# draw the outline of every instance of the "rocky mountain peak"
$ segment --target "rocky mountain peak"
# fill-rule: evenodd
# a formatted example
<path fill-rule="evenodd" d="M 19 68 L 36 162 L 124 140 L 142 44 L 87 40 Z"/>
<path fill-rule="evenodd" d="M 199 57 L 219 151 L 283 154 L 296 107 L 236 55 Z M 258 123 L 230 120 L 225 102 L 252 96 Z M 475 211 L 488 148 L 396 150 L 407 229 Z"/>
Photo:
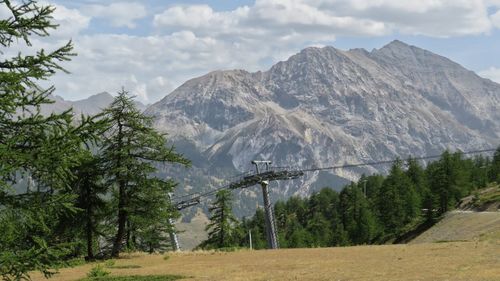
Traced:
<path fill-rule="evenodd" d="M 480 77 L 457 64 L 431 52 L 396 40 L 379 49 L 371 52 L 361 49 L 343 51 L 331 47 L 307 48 L 263 72 L 250 73 L 243 70 L 217 71 L 188 81 L 161 100 L 147 109 L 146 113 L 155 117 L 155 127 L 168 133 L 177 146 L 186 149 L 181 151 L 201 164 L 195 167 L 192 177 L 200 181 L 223 170 L 233 174 L 249 169 L 252 159 L 268 159 L 278 166 L 332 166 L 347 163 L 382 160 L 411 155 L 427 155 L 441 152 L 444 148 L 468 150 L 493 147 L 499 144 L 500 132 L 500 85 Z M 381 172 L 388 167 L 370 167 L 309 174 L 300 180 L 281 184 L 274 192 L 282 197 L 294 194 L 305 194 L 325 185 L 340 187 L 341 183 L 355 179 L 362 173 Z"/>

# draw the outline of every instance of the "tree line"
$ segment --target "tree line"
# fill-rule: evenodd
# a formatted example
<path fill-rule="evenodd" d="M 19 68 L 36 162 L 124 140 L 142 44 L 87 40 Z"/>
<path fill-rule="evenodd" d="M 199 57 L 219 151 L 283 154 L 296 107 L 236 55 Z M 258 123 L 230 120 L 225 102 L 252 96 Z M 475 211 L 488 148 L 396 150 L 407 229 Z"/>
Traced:
<path fill-rule="evenodd" d="M 453 209 L 460 199 L 493 182 L 500 182 L 500 146 L 492 158 L 479 155 L 473 158 L 465 158 L 461 152 L 454 153 L 444 152 L 439 159 L 424 166 L 414 159 L 410 158 L 406 161 L 395 161 L 387 175 L 362 176 L 357 182 L 353 182 L 346 186 L 339 192 L 327 187 L 306 198 L 294 196 L 285 201 L 277 201 L 274 208 L 280 248 L 348 246 L 349 245 L 376 244 L 398 241 L 397 239 L 414 230 L 432 225 L 446 212 Z M 248 247 L 250 231 L 254 249 L 262 249 L 267 247 L 265 227 L 265 212 L 260 207 L 251 218 L 244 218 L 237 222 L 231 212 L 231 191 L 223 190 L 218 193 L 211 210 L 211 222 L 207 227 L 210 237 L 198 247 L 203 248 Z"/>
<path fill-rule="evenodd" d="M 143 115 L 135 106 L 131 97 L 122 89 L 111 104 L 96 116 L 77 116 L 69 109 L 61 113 L 41 114 L 41 107 L 54 102 L 51 97 L 55 90 L 54 86 L 40 87 L 40 82 L 48 79 L 57 72 L 66 72 L 61 63 L 68 61 L 75 55 L 71 40 L 56 50 L 47 51 L 33 47 L 33 37 L 45 37 L 58 26 L 53 23 L 54 6 L 40 5 L 35 1 L 14 2 L 2 0 L 0 4 L 5 10 L 6 18 L 0 20 L 0 110 L 0 279 L 5 280 L 29 280 L 29 271 L 40 270 L 47 277 L 54 273 L 51 269 L 74 257 L 85 257 L 90 260 L 99 257 L 117 257 L 123 250 L 132 249 L 150 252 L 164 249 L 169 242 L 167 233 L 172 226 L 167 223 L 169 218 L 179 216 L 167 197 L 177 183 L 154 176 L 159 164 L 172 164 L 189 165 L 189 161 L 166 145 L 165 135 L 152 128 L 152 119 Z M 21 54 L 25 48 L 29 54 Z"/>

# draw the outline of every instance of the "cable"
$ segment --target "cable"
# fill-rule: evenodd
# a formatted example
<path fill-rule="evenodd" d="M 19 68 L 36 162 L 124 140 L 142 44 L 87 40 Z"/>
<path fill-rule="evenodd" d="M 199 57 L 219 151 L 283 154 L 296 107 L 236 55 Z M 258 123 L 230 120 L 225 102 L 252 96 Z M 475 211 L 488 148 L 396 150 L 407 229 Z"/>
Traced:
<path fill-rule="evenodd" d="M 344 168 L 349 168 L 365 166 L 373 166 L 387 164 L 391 164 L 402 160 L 398 158 L 398 159 L 370 162 L 340 165 L 327 167 L 316 167 L 305 169 L 296 169 L 295 171 L 305 172 L 309 172 L 325 170 L 332 170 Z M 230 183 L 219 187 L 213 190 L 203 193 L 196 193 L 188 194 L 174 198 L 177 199 L 191 197 L 193 197 L 188 200 L 202 199 L 200 198 L 211 196 L 219 191 L 224 189 L 228 189 L 232 183 Z M 471 154 L 476 154 L 496 151 L 496 149 L 484 149 L 482 150 L 476 150 L 461 152 L 460 153 L 464 155 Z M 410 158 L 413 160 L 423 160 L 439 158 L 443 155 L 441 154 L 439 155 L 432 155 L 428 156 L 416 157 Z M 251 173 L 248 171 L 234 176 L 230 178 L 240 177 Z M 274 169 L 280 169 L 287 168 L 289 167 L 271 167 Z M 174 202 L 174 204 L 178 204 L 187 200 Z"/>
<path fill-rule="evenodd" d="M 336 166 L 324 167 L 317 167 L 306 169 L 299 170 L 305 172 L 306 172 L 326 170 L 346 168 L 350 168 L 364 166 L 373 166 L 387 164 L 391 164 L 402 160 L 400 159 L 394 159 L 392 160 L 386 160 L 382 161 L 370 162 L 351 164 L 340 165 Z M 495 151 L 497 149 L 485 149 L 481 150 L 475 150 L 471 151 L 461 152 L 461 154 L 475 154 Z M 441 154 L 439 155 L 434 155 L 418 157 L 410 158 L 413 160 L 425 160 L 430 159 L 439 158 L 443 155 Z"/>
<path fill-rule="evenodd" d="M 184 198 L 185 198 L 196 196 L 201 194 L 198 192 L 193 192 L 195 193 L 186 194 L 178 196 L 173 195 L 172 199 L 176 199 L 176 200 Z M 229 177 L 228 179 L 240 178 L 246 175 L 248 175 L 253 171 L 248 170 L 248 171 L 243 172 L 239 174 L 234 175 Z M 214 191 L 212 190 L 213 191 L 208 191 L 207 193 Z M 227 187 L 229 185 L 228 183 Z M 202 194 L 204 194 L 203 192 Z M 197 197 L 193 197 L 195 198 Z"/>

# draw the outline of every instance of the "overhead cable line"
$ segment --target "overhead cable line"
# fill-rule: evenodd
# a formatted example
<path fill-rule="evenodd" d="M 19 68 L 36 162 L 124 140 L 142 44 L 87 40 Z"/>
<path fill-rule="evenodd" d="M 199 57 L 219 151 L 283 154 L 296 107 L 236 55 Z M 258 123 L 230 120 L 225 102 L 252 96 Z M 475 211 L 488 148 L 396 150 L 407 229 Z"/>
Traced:
<path fill-rule="evenodd" d="M 347 164 L 327 167 L 315 167 L 307 169 L 303 169 L 300 171 L 307 172 L 336 169 L 349 168 L 365 166 L 372 166 L 395 163 L 399 161 L 406 161 L 399 158 L 397 159 L 380 161 L 351 164 Z M 482 150 L 476 150 L 463 152 L 459 151 L 461 154 L 475 154 L 491 152 L 495 151 L 497 149 L 484 149 Z M 440 158 L 442 154 L 438 155 L 434 155 L 418 157 L 412 157 L 410 156 L 412 160 L 424 160 Z"/>
<path fill-rule="evenodd" d="M 380 161 L 366 162 L 351 164 L 346 164 L 333 166 L 323 167 L 315 167 L 303 169 L 289 169 L 295 173 L 301 173 L 319 171 L 340 169 L 347 168 L 352 168 L 366 166 L 374 166 L 378 165 L 391 164 L 395 163 L 399 161 L 406 161 L 399 158 L 396 159 Z M 210 196 L 216 193 L 221 190 L 226 189 L 234 189 L 235 183 L 231 181 L 231 183 L 223 185 L 213 190 L 202 193 L 193 193 L 180 196 L 172 198 L 178 200 L 184 198 L 190 198 L 185 200 L 177 201 L 174 204 L 182 205 L 188 203 L 186 202 L 198 201 L 202 198 Z M 497 149 L 490 148 L 492 149 L 488 149 L 465 151 L 457 151 L 464 155 L 473 154 L 477 154 L 484 153 L 493 152 Z M 424 160 L 440 158 L 442 154 L 438 155 L 433 155 L 417 157 L 412 157 L 410 156 L 412 160 Z M 260 174 L 251 174 L 247 171 L 238 175 L 233 176 L 230 178 L 242 178 L 246 175 L 251 176 L 257 176 Z M 272 169 L 283 170 L 291 167 L 272 167 Z"/>

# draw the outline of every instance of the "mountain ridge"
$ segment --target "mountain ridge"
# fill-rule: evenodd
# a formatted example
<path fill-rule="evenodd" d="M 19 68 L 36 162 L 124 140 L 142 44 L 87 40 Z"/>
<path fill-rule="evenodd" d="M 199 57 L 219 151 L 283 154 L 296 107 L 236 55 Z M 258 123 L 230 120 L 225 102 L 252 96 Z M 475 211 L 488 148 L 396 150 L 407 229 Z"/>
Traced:
<path fill-rule="evenodd" d="M 180 148 L 182 152 L 197 159 L 192 172 L 201 184 L 197 187 L 189 181 L 185 184 L 189 190 L 206 190 L 212 176 L 222 181 L 230 175 L 251 169 L 250 161 L 256 159 L 272 160 L 274 165 L 303 167 L 340 165 L 347 163 L 383 160 L 412 155 L 433 155 L 447 149 L 470 150 L 497 146 L 500 135 L 500 85 L 480 77 L 447 58 L 399 41 L 394 41 L 370 52 L 363 49 L 340 50 L 333 47 L 309 47 L 264 71 L 226 70 L 213 71 L 187 81 L 161 100 L 147 108 L 145 113 L 153 117 L 156 128 L 169 134 L 170 140 Z M 278 187 L 272 190 L 276 199 L 293 195 L 306 195 L 322 185 L 332 185 L 337 188 L 364 173 L 384 172 L 388 167 L 340 169 L 334 172 L 314 173 L 295 181 L 277 183 Z M 253 204 L 236 208 L 255 208 Z"/>

